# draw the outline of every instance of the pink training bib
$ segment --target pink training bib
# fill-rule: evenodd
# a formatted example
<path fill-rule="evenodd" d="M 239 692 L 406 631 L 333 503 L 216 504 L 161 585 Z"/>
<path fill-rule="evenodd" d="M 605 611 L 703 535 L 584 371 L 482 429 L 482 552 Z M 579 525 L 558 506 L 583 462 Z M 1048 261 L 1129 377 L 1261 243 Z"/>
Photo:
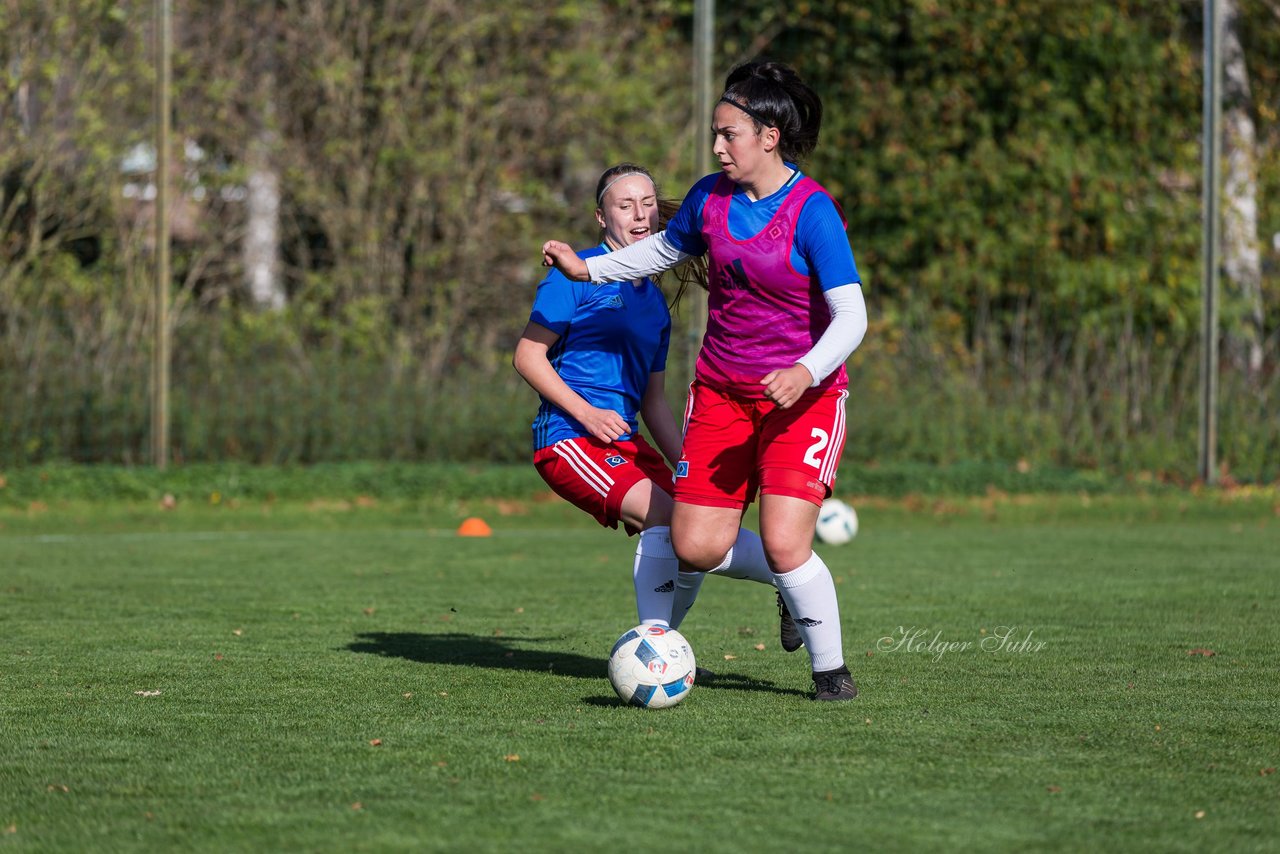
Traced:
<path fill-rule="evenodd" d="M 831 314 L 819 285 L 809 276 L 798 273 L 789 262 L 796 229 L 803 203 L 814 194 L 827 192 L 814 180 L 803 176 L 789 191 L 775 216 L 759 233 L 742 241 L 731 236 L 728 218 L 734 183 L 722 175 L 703 206 L 701 234 L 708 248 L 708 325 L 696 366 L 697 379 L 733 393 L 751 397 L 762 397 L 761 378 L 771 371 L 790 367 L 811 349 L 830 324 Z M 843 365 L 820 384 L 819 389 L 847 387 L 847 372 Z"/>

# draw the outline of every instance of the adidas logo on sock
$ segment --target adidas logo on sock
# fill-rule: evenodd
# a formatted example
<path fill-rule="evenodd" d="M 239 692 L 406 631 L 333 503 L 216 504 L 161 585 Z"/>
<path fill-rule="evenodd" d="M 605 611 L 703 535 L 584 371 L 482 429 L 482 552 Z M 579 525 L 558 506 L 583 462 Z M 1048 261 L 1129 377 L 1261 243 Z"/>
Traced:
<path fill-rule="evenodd" d="M 669 593 L 674 591 L 675 585 L 674 580 L 669 580 L 660 586 L 653 589 L 655 593 Z"/>
<path fill-rule="evenodd" d="M 810 628 L 821 624 L 822 620 L 817 620 L 805 617 L 794 618 L 794 622 Z"/>

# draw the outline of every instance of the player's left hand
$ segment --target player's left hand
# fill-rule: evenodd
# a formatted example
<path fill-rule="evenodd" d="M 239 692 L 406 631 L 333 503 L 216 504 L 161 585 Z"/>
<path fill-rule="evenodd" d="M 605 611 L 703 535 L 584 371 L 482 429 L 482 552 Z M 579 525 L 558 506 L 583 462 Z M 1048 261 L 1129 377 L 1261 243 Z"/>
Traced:
<path fill-rule="evenodd" d="M 797 401 L 813 382 L 813 378 L 808 369 L 797 363 L 789 368 L 769 372 L 760 382 L 764 387 L 764 397 L 782 409 L 787 409 Z"/>

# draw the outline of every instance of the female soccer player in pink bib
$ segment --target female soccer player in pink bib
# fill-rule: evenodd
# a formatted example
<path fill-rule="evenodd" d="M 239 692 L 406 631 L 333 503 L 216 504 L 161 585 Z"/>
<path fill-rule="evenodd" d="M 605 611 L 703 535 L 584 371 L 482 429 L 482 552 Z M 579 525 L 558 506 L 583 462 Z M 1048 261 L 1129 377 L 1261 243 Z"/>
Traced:
<path fill-rule="evenodd" d="M 721 170 L 696 183 L 665 230 L 619 251 L 582 260 L 559 240 L 543 245 L 544 261 L 574 281 L 607 282 L 656 274 L 697 256 L 706 256 L 709 282 L 708 322 L 687 404 L 682 452 L 677 463 L 671 537 L 676 555 L 691 567 L 711 571 L 732 555 L 743 513 L 759 492 L 760 536 L 781 599 L 809 653 L 817 700 L 848 700 L 858 692 L 844 660 L 837 598 L 831 573 L 812 547 L 814 527 L 823 498 L 830 496 L 845 438 L 846 362 L 865 334 L 867 319 L 859 277 L 840 208 L 829 194 L 795 165 L 816 146 L 822 117 L 822 101 L 788 65 L 753 61 L 731 71 L 712 118 L 713 148 Z"/>

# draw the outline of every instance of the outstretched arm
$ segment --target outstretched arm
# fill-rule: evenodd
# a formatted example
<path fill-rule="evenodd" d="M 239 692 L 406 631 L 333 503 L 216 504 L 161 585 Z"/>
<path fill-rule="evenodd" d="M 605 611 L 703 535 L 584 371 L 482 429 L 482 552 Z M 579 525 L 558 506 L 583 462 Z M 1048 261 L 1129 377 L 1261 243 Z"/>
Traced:
<path fill-rule="evenodd" d="M 673 244 L 664 230 L 626 247 L 587 259 L 590 281 L 599 282 L 629 281 L 655 275 L 679 265 L 693 256 L 680 250 Z"/>
<path fill-rule="evenodd" d="M 553 266 L 571 280 L 598 282 L 629 281 L 658 274 L 682 263 L 693 256 L 676 248 L 667 237 L 665 232 L 659 232 L 632 245 L 584 260 L 579 257 L 569 245 L 559 241 L 547 241 L 543 246 L 543 266 Z"/>

